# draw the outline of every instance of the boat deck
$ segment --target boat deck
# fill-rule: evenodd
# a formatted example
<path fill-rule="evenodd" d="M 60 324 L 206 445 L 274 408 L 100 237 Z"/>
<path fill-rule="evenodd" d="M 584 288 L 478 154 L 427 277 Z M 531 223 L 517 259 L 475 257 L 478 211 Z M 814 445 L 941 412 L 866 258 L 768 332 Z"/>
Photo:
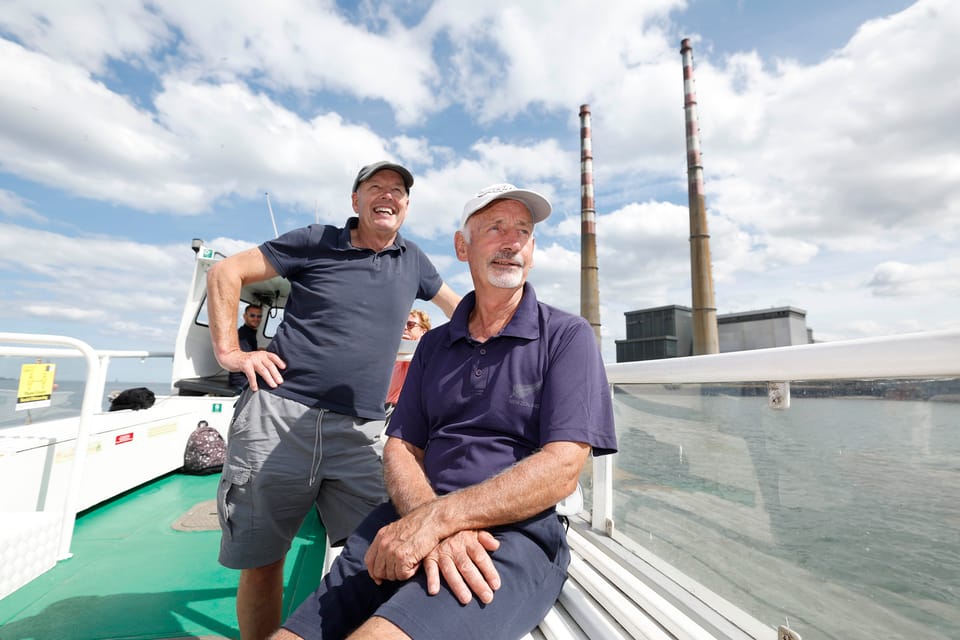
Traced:
<path fill-rule="evenodd" d="M 217 561 L 220 535 L 213 506 L 219 475 L 191 476 L 174 473 L 142 486 L 78 515 L 71 551 L 74 555 L 0 601 L 0 639 L 5 640 L 50 640 L 68 638 L 75 640 L 207 638 L 239 638 L 235 609 L 235 593 L 239 572 L 221 567 Z M 293 544 L 285 569 L 284 617 L 315 589 L 322 571 L 325 535 L 315 513 L 311 513 Z"/>

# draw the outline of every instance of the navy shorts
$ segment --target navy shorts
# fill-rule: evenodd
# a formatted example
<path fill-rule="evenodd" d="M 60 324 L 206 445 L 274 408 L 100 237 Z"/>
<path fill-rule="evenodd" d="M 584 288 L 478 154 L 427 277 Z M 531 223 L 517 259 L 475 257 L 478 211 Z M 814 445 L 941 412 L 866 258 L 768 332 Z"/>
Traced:
<path fill-rule="evenodd" d="M 227 454 L 218 491 L 218 511 L 222 534 L 219 560 L 226 568 L 247 569 L 270 564 L 284 557 L 309 510 L 315 506 L 332 542 L 342 542 L 373 508 L 386 498 L 381 464 L 383 422 L 361 419 L 307 406 L 264 390 L 252 392 L 248 387 L 238 401 L 227 439 Z"/>
<path fill-rule="evenodd" d="M 421 570 L 406 582 L 388 582 L 378 586 L 370 578 L 363 563 L 365 553 L 379 529 L 398 517 L 390 502 L 376 508 L 348 539 L 345 547 L 318 589 L 288 618 L 282 626 L 308 640 L 337 640 L 345 637 L 373 615 L 388 619 L 415 640 L 471 640 L 508 640 L 521 637 L 536 627 L 556 601 L 565 580 L 570 557 L 564 529 L 558 517 L 552 510 L 520 523 L 489 530 L 502 544 L 491 556 L 503 584 L 490 604 L 483 605 L 475 597 L 466 605 L 460 604 L 441 578 L 441 591 L 435 596 L 427 595 L 425 573 Z"/>

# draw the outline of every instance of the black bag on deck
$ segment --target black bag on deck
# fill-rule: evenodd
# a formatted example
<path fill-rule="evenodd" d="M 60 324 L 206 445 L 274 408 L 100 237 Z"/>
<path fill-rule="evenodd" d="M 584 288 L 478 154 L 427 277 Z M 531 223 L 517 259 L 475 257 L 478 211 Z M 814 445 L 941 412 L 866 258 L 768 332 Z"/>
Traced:
<path fill-rule="evenodd" d="M 188 474 L 201 475 L 220 473 L 225 460 L 226 450 L 226 444 L 224 439 L 216 429 L 208 425 L 205 420 L 201 420 L 196 429 L 189 435 L 184 454 L 184 464 L 181 472 Z"/>
<path fill-rule="evenodd" d="M 111 402 L 109 411 L 115 411 L 129 409 L 137 410 L 150 408 L 154 405 L 155 399 L 155 393 L 144 387 L 138 387 L 124 390 L 117 395 Z"/>

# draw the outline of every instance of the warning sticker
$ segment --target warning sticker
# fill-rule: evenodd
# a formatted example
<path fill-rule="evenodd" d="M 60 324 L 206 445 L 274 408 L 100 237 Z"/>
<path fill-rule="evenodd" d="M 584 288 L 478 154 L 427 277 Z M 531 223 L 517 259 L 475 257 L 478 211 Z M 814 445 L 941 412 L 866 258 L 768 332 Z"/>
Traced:
<path fill-rule="evenodd" d="M 50 406 L 54 382 L 56 365 L 51 363 L 22 364 L 18 386 L 16 411 Z"/>

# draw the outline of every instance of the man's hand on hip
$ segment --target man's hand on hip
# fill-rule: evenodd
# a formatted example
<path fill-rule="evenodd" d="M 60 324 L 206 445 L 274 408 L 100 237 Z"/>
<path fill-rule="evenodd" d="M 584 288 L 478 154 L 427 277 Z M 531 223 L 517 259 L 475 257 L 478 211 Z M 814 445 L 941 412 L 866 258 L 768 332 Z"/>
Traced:
<path fill-rule="evenodd" d="M 229 371 L 242 371 L 246 376 L 252 391 L 258 391 L 257 378 L 258 373 L 270 388 L 275 388 L 284 381 L 279 371 L 286 368 L 285 362 L 275 353 L 261 350 L 249 352 L 244 352 L 238 348 L 225 356 L 219 359 L 221 365 Z"/>

